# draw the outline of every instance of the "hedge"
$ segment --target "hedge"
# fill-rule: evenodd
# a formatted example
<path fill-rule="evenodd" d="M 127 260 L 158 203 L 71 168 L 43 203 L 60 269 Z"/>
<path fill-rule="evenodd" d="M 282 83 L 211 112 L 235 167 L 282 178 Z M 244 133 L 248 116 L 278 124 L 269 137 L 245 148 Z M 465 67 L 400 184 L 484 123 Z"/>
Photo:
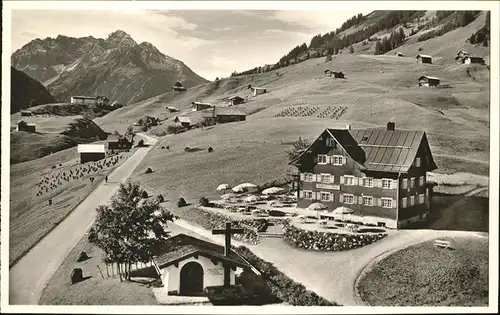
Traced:
<path fill-rule="evenodd" d="M 346 234 L 326 232 L 312 231 L 303 230 L 296 227 L 287 222 L 284 222 L 284 240 L 288 242 L 291 245 L 303 249 L 321 251 L 339 251 L 352 249 L 362 247 L 370 244 L 383 238 L 388 235 L 386 233 L 368 234 L 364 235 L 360 234 Z"/>
<path fill-rule="evenodd" d="M 234 250 L 243 257 L 253 266 L 260 271 L 262 279 L 263 279 L 277 300 L 288 303 L 295 306 L 338 306 L 337 302 L 331 302 L 311 291 L 306 289 L 305 286 L 294 281 L 282 272 L 277 269 L 274 265 L 260 258 L 243 245 Z"/>

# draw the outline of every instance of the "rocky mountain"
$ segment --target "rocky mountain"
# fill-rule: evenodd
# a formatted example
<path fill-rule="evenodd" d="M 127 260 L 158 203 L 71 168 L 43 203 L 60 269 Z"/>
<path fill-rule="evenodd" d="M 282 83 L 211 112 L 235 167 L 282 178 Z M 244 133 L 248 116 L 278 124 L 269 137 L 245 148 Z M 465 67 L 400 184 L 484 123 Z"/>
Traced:
<path fill-rule="evenodd" d="M 22 72 L 12 67 L 11 68 L 11 113 L 15 113 L 30 106 L 41 105 L 39 104 L 56 103 L 55 99 L 41 83 Z"/>
<path fill-rule="evenodd" d="M 105 39 L 91 37 L 76 38 L 59 35 L 55 38 L 35 39 L 13 53 L 11 58 L 13 67 L 42 82 L 55 97 L 62 102 L 68 102 L 72 95 L 105 95 L 112 101 L 128 104 L 140 101 L 171 90 L 172 86 L 177 80 L 188 88 L 208 81 L 195 73 L 182 62 L 163 54 L 152 44 L 145 42 L 138 44 L 125 32 L 119 30 L 112 33 Z"/>

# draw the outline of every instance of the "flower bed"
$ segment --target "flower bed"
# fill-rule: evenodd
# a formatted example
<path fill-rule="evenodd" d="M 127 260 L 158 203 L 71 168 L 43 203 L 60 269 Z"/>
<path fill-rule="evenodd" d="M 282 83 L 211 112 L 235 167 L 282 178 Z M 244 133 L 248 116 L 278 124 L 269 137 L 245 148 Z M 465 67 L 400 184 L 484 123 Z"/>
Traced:
<path fill-rule="evenodd" d="M 357 248 L 370 244 L 381 239 L 388 235 L 385 233 L 381 233 L 365 235 L 333 233 L 328 232 L 308 231 L 296 227 L 285 221 L 284 226 L 284 239 L 290 244 L 296 247 L 309 250 L 324 251 L 339 251 Z"/>
<path fill-rule="evenodd" d="M 260 271 L 262 279 L 264 280 L 271 292 L 275 296 L 277 300 L 289 303 L 290 305 L 299 306 L 338 306 L 338 304 L 327 300 L 313 292 L 306 289 L 304 285 L 296 282 L 280 271 L 272 264 L 264 260 L 257 256 L 246 247 L 240 246 L 234 250 L 243 257 L 253 266 Z"/>

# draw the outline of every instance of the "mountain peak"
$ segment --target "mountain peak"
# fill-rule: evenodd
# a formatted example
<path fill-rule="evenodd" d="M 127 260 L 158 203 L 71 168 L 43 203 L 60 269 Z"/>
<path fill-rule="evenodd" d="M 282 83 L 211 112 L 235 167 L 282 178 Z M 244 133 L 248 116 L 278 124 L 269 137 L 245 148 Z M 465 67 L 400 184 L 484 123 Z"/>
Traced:
<path fill-rule="evenodd" d="M 125 32 L 121 30 L 116 30 L 108 35 L 107 39 L 112 39 L 110 38 L 118 39 L 122 39 L 126 37 L 130 37 L 130 35 Z"/>

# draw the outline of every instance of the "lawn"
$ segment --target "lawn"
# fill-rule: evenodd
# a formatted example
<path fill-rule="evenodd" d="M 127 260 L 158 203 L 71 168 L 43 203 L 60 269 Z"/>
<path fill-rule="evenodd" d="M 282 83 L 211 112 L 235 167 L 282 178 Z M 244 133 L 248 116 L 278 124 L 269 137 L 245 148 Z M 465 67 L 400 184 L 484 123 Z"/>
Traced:
<path fill-rule="evenodd" d="M 78 163 L 76 149 L 72 148 L 41 158 L 32 161 L 11 165 L 10 178 L 11 182 L 10 191 L 10 226 L 9 263 L 13 263 L 42 238 L 47 233 L 70 213 L 87 195 L 91 193 L 98 184 L 114 167 L 105 168 L 94 173 L 88 174 L 81 178 L 63 183 L 56 188 L 37 197 L 38 188 L 36 184 L 43 176 L 65 172 L 75 168 Z M 124 153 L 119 163 L 123 162 L 130 153 Z M 96 178 L 92 184 L 89 179 L 90 175 Z M 53 199 L 52 205 L 47 204 L 49 199 Z M 53 165 L 58 168 L 52 169 Z"/>
<path fill-rule="evenodd" d="M 373 266 L 362 278 L 359 283 L 358 288 L 360 295 L 369 305 L 378 306 L 488 306 L 488 239 L 472 237 L 455 237 L 451 239 L 454 249 L 444 249 L 435 247 L 431 241 L 412 246 L 390 255 Z"/>

